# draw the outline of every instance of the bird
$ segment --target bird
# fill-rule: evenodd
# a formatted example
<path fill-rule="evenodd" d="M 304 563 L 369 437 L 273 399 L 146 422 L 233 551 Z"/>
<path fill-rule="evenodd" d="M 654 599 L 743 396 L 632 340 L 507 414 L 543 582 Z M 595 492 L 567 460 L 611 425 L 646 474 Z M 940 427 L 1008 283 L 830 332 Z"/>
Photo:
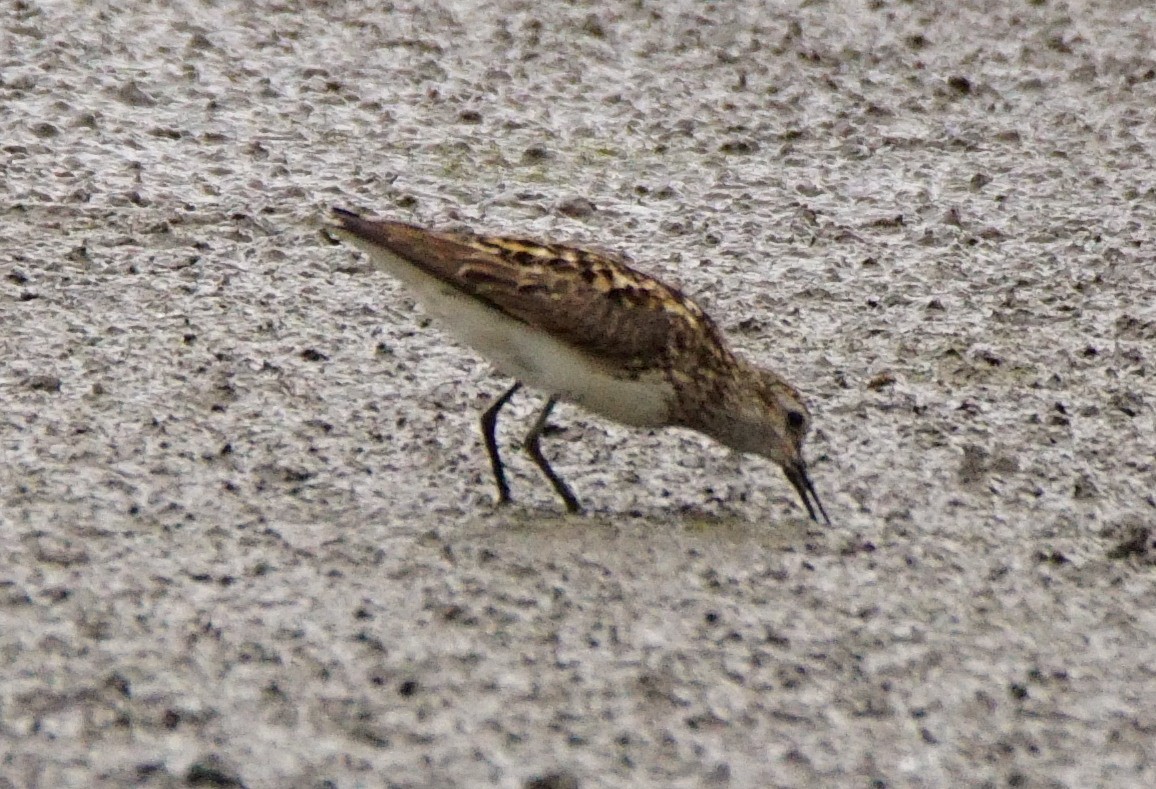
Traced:
<path fill-rule="evenodd" d="M 810 477 L 803 449 L 813 418 L 800 392 L 780 375 L 735 353 L 715 321 L 698 304 L 675 287 L 636 269 L 627 256 L 565 244 L 463 230 L 440 231 L 400 221 L 372 218 L 335 206 L 324 227 L 330 236 L 362 251 L 374 266 L 399 280 L 434 319 L 458 341 L 480 353 L 514 382 L 484 409 L 479 424 L 496 485 L 499 506 L 512 500 L 496 436 L 499 411 L 524 387 L 541 391 L 547 397 L 521 444 L 571 514 L 582 509 L 570 486 L 554 471 L 539 444 L 557 403 L 568 402 L 623 425 L 642 428 L 681 427 L 702 433 L 737 452 L 765 457 L 780 467 L 812 521 L 831 523 Z"/>

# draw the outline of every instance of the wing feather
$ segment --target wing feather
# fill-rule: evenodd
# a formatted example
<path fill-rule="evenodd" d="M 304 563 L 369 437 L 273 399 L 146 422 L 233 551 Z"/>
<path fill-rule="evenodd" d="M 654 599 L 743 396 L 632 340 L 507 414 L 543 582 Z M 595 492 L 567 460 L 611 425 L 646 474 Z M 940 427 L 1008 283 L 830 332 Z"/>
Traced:
<path fill-rule="evenodd" d="M 709 354 L 725 347 L 714 323 L 697 305 L 674 288 L 633 269 L 623 258 L 568 246 L 512 238 L 433 231 L 399 222 L 369 220 L 340 209 L 333 209 L 338 228 L 363 240 L 384 247 L 428 274 L 493 307 L 509 317 L 549 333 L 580 351 L 639 371 L 662 365 L 673 351 L 691 351 L 697 346 Z"/>

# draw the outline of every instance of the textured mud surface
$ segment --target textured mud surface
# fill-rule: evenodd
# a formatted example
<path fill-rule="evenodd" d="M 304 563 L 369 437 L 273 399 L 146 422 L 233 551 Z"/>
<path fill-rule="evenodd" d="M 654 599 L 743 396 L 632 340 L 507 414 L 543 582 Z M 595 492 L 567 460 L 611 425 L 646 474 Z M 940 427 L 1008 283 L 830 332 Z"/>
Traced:
<path fill-rule="evenodd" d="M 1156 786 L 1156 251 L 1156 11 L 1149 2 L 707 3 L 81 3 L 25 1 L 0 5 L 0 786 L 739 786 Z M 446 340 L 387 278 L 320 236 L 315 223 L 331 203 L 426 222 L 547 236 L 618 249 L 700 297 L 746 353 L 783 371 L 809 395 L 816 417 L 812 468 L 835 527 L 806 523 L 778 471 L 687 434 L 631 432 L 563 407 L 547 450 L 594 514 L 567 518 L 514 444 L 537 399 L 520 397 L 505 425 L 517 507 L 497 512 L 475 422 L 482 403 L 508 383 Z"/>

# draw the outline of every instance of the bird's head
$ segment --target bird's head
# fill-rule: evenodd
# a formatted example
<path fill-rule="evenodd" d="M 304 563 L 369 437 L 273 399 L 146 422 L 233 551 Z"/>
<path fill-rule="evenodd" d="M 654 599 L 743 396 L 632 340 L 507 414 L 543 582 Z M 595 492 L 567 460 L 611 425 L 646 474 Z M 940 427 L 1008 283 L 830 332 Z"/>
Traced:
<path fill-rule="evenodd" d="M 707 431 L 732 449 L 745 453 L 761 455 L 778 464 L 798 494 L 810 517 L 817 522 L 819 514 L 830 525 L 829 519 L 810 479 L 803 451 L 803 444 L 811 426 L 811 416 L 799 392 L 771 371 L 752 367 L 750 371 L 754 383 L 741 389 L 736 407 L 719 423 Z"/>

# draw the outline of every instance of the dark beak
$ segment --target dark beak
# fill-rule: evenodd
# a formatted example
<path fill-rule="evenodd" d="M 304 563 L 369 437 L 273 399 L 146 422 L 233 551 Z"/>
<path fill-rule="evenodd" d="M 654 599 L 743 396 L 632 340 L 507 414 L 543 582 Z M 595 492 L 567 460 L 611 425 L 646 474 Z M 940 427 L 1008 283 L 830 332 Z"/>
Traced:
<path fill-rule="evenodd" d="M 794 463 L 783 467 L 785 475 L 797 492 L 811 519 L 818 523 L 816 508 L 829 527 L 831 522 L 825 511 L 816 491 L 809 477 L 805 463 L 801 458 Z"/>

